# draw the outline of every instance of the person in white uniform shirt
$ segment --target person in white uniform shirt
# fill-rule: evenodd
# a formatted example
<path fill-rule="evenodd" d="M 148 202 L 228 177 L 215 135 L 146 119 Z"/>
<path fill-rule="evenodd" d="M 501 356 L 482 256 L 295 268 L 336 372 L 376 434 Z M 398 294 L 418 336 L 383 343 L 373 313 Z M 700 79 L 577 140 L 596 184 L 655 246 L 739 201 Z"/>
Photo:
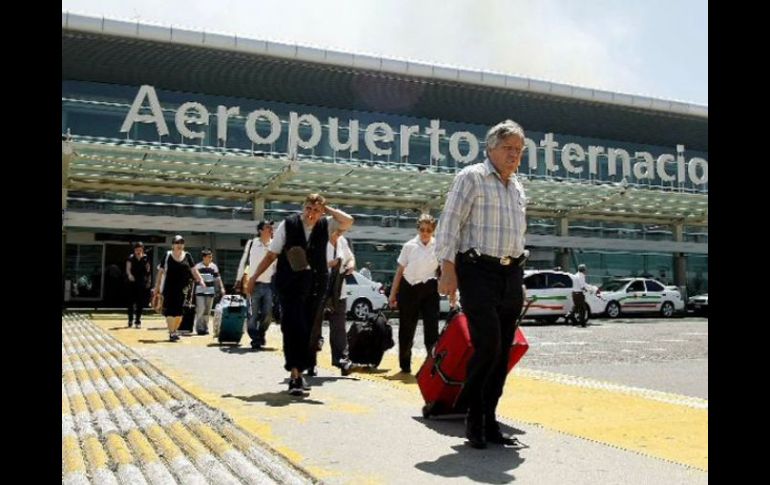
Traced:
<path fill-rule="evenodd" d="M 277 269 L 274 261 L 256 280 L 254 290 L 249 297 L 247 330 L 251 340 L 251 347 L 256 350 L 261 348 L 266 344 L 265 335 L 268 328 L 273 307 L 273 295 L 271 279 Z M 238 273 L 240 279 L 245 273 L 249 279 L 254 275 L 258 265 L 268 252 L 273 236 L 273 221 L 262 220 L 257 226 L 257 237 L 247 243 L 244 253 L 239 264 Z"/>
<path fill-rule="evenodd" d="M 437 282 L 439 264 L 435 251 L 435 240 L 433 235 L 438 221 L 429 214 L 424 214 L 417 220 L 418 235 L 404 244 L 397 261 L 398 266 L 389 297 L 390 308 L 399 308 L 399 360 L 401 371 L 405 373 L 411 373 L 411 352 L 418 318 L 422 316 L 425 347 L 428 353 L 438 339 L 439 297 Z"/>
<path fill-rule="evenodd" d="M 578 270 L 573 276 L 575 277 L 572 296 L 573 300 L 573 309 L 567 316 L 567 320 L 585 327 L 587 324 L 589 310 L 586 303 L 584 292 L 590 288 L 587 287 L 585 275 L 587 271 L 587 268 L 585 264 L 581 264 L 578 266 Z"/>
<path fill-rule="evenodd" d="M 349 375 L 352 367 L 348 354 L 346 328 L 347 286 L 345 280 L 346 276 L 352 274 L 355 269 L 356 261 L 347 241 L 340 231 L 335 231 L 331 236 L 327 248 L 327 261 L 332 272 L 330 276 L 330 305 L 328 309 L 329 313 L 330 336 L 332 365 L 340 368 L 342 375 Z"/>

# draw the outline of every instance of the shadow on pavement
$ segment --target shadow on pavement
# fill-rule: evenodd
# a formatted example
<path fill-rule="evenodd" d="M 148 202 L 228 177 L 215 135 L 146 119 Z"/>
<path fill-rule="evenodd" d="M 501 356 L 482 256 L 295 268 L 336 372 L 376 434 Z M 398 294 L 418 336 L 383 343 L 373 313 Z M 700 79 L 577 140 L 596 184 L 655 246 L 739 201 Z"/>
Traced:
<path fill-rule="evenodd" d="M 273 407 L 281 407 L 293 404 L 306 404 L 321 405 L 325 402 L 310 399 L 308 395 L 298 396 L 294 396 L 290 395 L 286 392 L 268 392 L 249 396 L 235 395 L 228 393 L 221 396 L 223 398 L 233 398 L 252 403 L 257 403 L 261 402 Z"/>
<path fill-rule="evenodd" d="M 443 416 L 434 417 L 427 419 L 421 416 L 413 416 L 413 419 L 423 424 L 427 427 L 442 435 L 463 438 L 465 437 L 465 426 L 464 422 L 465 414 L 448 414 Z M 504 423 L 500 423 L 500 429 L 504 434 L 513 435 L 522 435 L 526 433 L 519 429 L 509 426 Z"/>
<path fill-rule="evenodd" d="M 417 380 L 414 375 L 400 372 L 392 376 L 385 376 L 384 379 L 392 381 L 399 381 L 406 384 L 416 384 Z"/>
<path fill-rule="evenodd" d="M 524 460 L 520 458 L 518 449 L 493 445 L 481 450 L 472 448 L 465 444 L 459 444 L 451 447 L 456 453 L 444 455 L 433 461 L 416 463 L 415 467 L 423 472 L 444 477 L 465 477 L 470 481 L 482 483 L 508 483 L 514 481 L 515 477 L 508 471 L 515 470 Z"/>
<path fill-rule="evenodd" d="M 209 347 L 218 347 L 222 353 L 237 354 L 254 354 L 262 352 L 274 352 L 278 349 L 272 348 L 264 347 L 258 350 L 257 349 L 253 349 L 249 346 L 243 346 L 236 344 L 231 344 L 225 343 L 221 344 L 217 343 L 211 343 L 206 345 Z"/>

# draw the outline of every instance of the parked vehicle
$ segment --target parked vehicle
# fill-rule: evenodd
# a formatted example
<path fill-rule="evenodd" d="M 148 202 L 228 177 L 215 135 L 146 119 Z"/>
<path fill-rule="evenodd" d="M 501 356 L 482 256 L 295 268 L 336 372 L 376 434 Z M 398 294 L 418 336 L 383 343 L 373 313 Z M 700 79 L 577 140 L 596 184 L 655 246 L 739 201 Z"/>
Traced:
<path fill-rule="evenodd" d="M 708 317 L 708 293 L 694 296 L 689 298 L 687 304 L 687 310 L 694 313 L 694 314 Z"/>
<path fill-rule="evenodd" d="M 577 286 L 576 279 L 572 274 L 555 270 L 526 270 L 524 274 L 524 283 L 527 299 L 534 299 L 524 318 L 549 323 L 555 323 L 560 317 L 565 317 L 573 310 L 573 302 L 572 293 Z M 589 312 L 588 318 L 604 312 L 606 303 L 600 296 L 596 294 L 595 287 L 590 286 L 584 293 Z"/>
<path fill-rule="evenodd" d="M 372 281 L 358 272 L 354 272 L 345 276 L 347 301 L 347 311 L 351 317 L 357 320 L 365 320 L 374 310 L 383 308 L 388 302 L 382 283 Z"/>
<path fill-rule="evenodd" d="M 620 278 L 609 281 L 599 288 L 599 294 L 606 303 L 605 312 L 609 318 L 616 318 L 623 314 L 656 313 L 667 318 L 673 317 L 675 313 L 684 311 L 685 303 L 677 286 L 666 286 L 657 280 L 646 278 Z"/>

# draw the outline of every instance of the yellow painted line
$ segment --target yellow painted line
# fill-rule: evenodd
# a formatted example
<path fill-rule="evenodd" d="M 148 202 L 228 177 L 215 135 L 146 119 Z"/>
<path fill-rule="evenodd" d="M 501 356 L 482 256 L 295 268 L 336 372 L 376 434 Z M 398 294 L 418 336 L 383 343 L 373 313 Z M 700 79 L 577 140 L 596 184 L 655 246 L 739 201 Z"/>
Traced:
<path fill-rule="evenodd" d="M 190 458 L 195 459 L 208 453 L 207 449 L 189 432 L 181 422 L 174 422 L 166 428 L 167 433 L 181 446 Z"/>
<path fill-rule="evenodd" d="M 134 428 L 127 432 L 126 438 L 140 460 L 145 463 L 156 463 L 160 461 L 160 459 L 153 448 L 151 443 L 149 441 L 138 429 Z"/>
<path fill-rule="evenodd" d="M 80 472 L 85 472 L 86 468 L 85 463 L 80 448 L 78 440 L 75 436 L 62 437 L 62 473 L 65 474 Z"/>
<path fill-rule="evenodd" d="M 156 423 L 145 428 L 145 432 L 150 439 L 161 452 L 168 462 L 170 462 L 182 456 L 182 452 L 179 448 L 167 434 L 163 428 Z M 129 439 L 133 439 L 131 433 L 129 433 Z"/>
<path fill-rule="evenodd" d="M 201 422 L 197 423 L 191 423 L 189 426 L 201 440 L 206 445 L 219 456 L 223 456 L 227 452 L 232 451 L 235 449 L 214 430 L 209 426 Z"/>
<path fill-rule="evenodd" d="M 92 470 L 107 469 L 108 457 L 97 437 L 93 436 L 89 436 L 82 440 L 84 451 Z"/>
<path fill-rule="evenodd" d="M 85 472 L 86 468 L 84 458 L 80 448 L 78 440 L 75 435 L 62 437 L 62 474 L 81 472 Z M 71 416 L 69 403 L 66 392 L 62 392 L 62 416 Z"/>
<path fill-rule="evenodd" d="M 499 414 L 520 421 L 534 423 L 569 434 L 708 471 L 708 410 L 656 401 L 638 396 L 549 382 L 542 380 L 515 376 L 509 381 L 498 408 Z"/>
<path fill-rule="evenodd" d="M 85 400 L 83 396 L 79 394 L 71 396 L 70 400 L 71 407 L 73 414 L 79 414 L 84 412 L 88 412 L 88 407 Z"/>
<path fill-rule="evenodd" d="M 134 464 L 134 459 L 125 441 L 116 433 L 112 432 L 112 433 L 107 434 L 106 441 L 107 449 L 114 462 L 121 465 L 130 464 Z"/>

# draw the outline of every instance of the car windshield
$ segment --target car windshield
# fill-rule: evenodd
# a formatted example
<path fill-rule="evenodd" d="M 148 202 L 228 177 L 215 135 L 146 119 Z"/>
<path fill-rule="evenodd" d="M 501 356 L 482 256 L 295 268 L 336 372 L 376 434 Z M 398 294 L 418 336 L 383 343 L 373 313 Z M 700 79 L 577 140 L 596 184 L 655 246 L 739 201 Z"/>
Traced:
<path fill-rule="evenodd" d="M 608 292 L 617 291 L 621 289 L 628 282 L 623 280 L 612 280 L 605 283 L 599 288 L 603 291 Z"/>

